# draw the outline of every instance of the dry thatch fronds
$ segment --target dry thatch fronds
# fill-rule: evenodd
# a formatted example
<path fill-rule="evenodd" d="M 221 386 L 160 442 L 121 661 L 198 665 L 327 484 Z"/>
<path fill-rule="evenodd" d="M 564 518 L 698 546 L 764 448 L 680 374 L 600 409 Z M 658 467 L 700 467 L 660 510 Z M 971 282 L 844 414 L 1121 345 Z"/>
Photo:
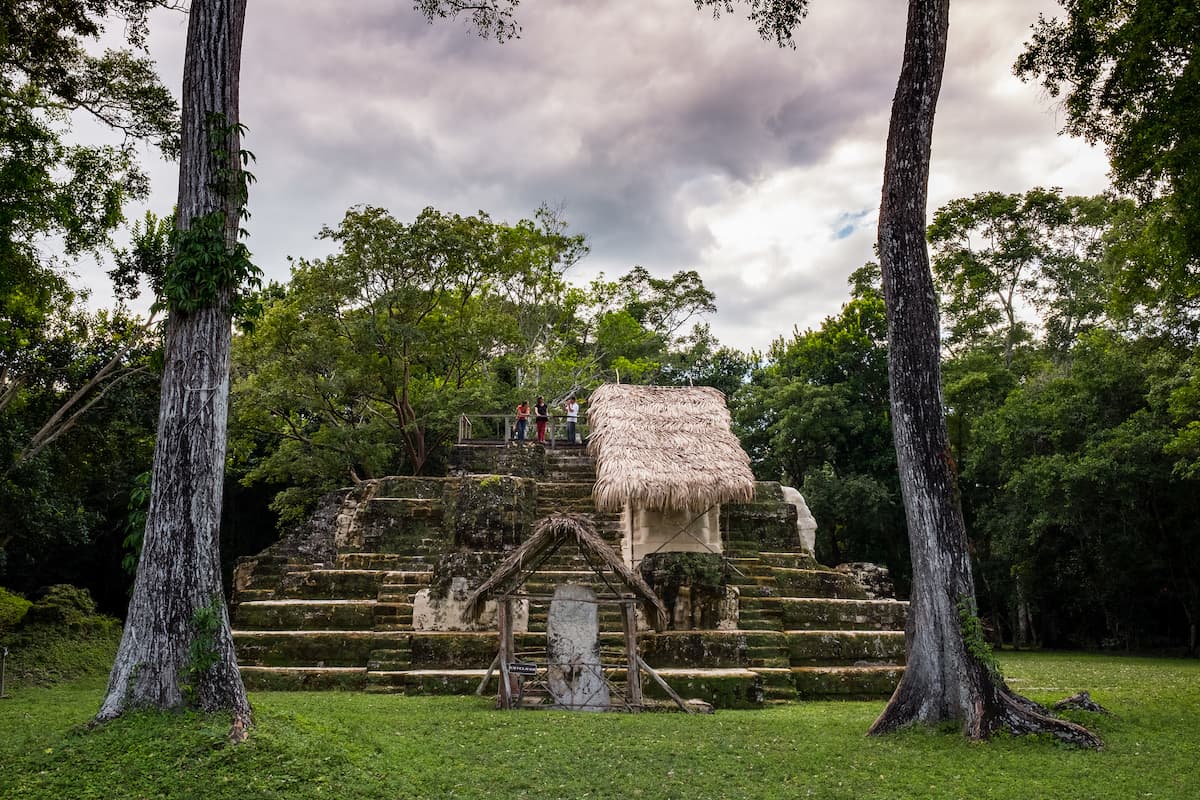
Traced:
<path fill-rule="evenodd" d="M 723 502 L 745 502 L 753 499 L 755 482 L 748 457 L 731 429 L 731 419 L 722 392 L 712 387 L 667 387 L 606 384 L 596 389 L 589 398 L 588 420 L 590 428 L 587 451 L 595 458 L 598 475 L 593 494 L 597 508 L 610 511 L 622 508 L 626 502 L 655 511 L 679 510 L 702 511 Z"/>
<path fill-rule="evenodd" d="M 478 620 L 486 601 L 501 591 L 512 591 L 517 587 L 511 584 L 528 565 L 532 565 L 538 556 L 563 541 L 576 544 L 583 552 L 614 571 L 625 585 L 640 599 L 645 614 L 657 630 L 666 629 L 667 613 L 663 603 L 639 575 L 624 564 L 623 560 L 599 535 L 589 521 L 578 516 L 565 514 L 553 514 L 540 520 L 534 525 L 532 536 L 502 562 L 495 572 L 468 597 L 464 616 L 470 620 Z"/>

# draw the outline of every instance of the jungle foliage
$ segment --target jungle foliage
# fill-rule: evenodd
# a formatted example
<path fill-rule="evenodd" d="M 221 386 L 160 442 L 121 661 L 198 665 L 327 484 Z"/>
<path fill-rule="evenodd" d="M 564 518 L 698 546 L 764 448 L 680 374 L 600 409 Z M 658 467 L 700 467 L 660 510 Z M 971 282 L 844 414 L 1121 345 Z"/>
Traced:
<path fill-rule="evenodd" d="M 1173 246 L 1156 239 L 1158 206 L 1108 196 L 1076 197 L 1036 187 L 1022 194 L 984 193 L 950 202 L 935 214 L 929 233 L 945 325 L 943 391 L 963 506 L 979 581 L 979 609 L 994 640 L 1027 645 L 1137 647 L 1183 645 L 1195 648 L 1195 628 L 1200 612 L 1200 366 L 1197 335 L 1189 325 L 1168 323 L 1191 319 L 1192 295 L 1144 287 L 1141 293 L 1128 292 L 1148 267 L 1137 255 Z M 851 276 L 851 299 L 816 329 L 777 339 L 734 397 L 735 422 L 760 478 L 783 480 L 800 488 L 820 525 L 817 556 L 829 563 L 859 559 L 885 562 L 906 584 L 908 556 L 888 415 L 884 309 L 873 264 Z M 1185 280 L 1195 284 L 1195 263 L 1189 263 Z"/>
<path fill-rule="evenodd" d="M 7 0 L 0 4 L 0 341 L 0 578 L 15 589 L 29 590 L 90 573 L 98 595 L 107 602 L 124 595 L 123 586 L 104 585 L 108 569 L 114 566 L 130 477 L 145 470 L 151 448 L 156 404 L 153 326 L 118 309 L 94 314 L 81 308 L 85 295 L 72 286 L 68 270 L 77 257 L 113 253 L 112 234 L 122 222 L 126 202 L 147 197 L 148 182 L 136 159 L 138 146 L 148 141 L 170 156 L 178 149 L 178 106 L 160 82 L 144 49 L 147 12 L 165 3 L 140 0 Z M 97 120 L 113 134 L 108 144 L 71 143 L 71 123 L 82 116 Z M 106 26 L 122 25 L 128 48 L 95 54 L 93 46 Z"/>
<path fill-rule="evenodd" d="M 583 287 L 569 282 L 565 273 L 587 252 L 586 243 L 548 208 L 513 225 L 494 221 L 485 213 L 464 217 L 427 208 L 410 223 L 400 222 L 382 208 L 354 207 L 337 226 L 320 233 L 338 249 L 327 259 L 296 261 L 287 286 L 273 286 L 262 292 L 263 317 L 235 342 L 232 433 L 236 467 L 247 485 L 260 482 L 284 487 L 273 504 L 285 522 L 297 520 L 320 492 L 354 479 L 393 474 L 436 473 L 442 466 L 462 413 L 500 413 L 541 394 L 558 406 L 568 393 L 595 386 L 606 377 L 638 382 L 725 380 L 736 385 L 747 366 L 739 354 L 721 349 L 697 316 L 715 311 L 714 297 L 694 270 L 659 279 L 640 266 L 615 281 L 601 275 Z"/>

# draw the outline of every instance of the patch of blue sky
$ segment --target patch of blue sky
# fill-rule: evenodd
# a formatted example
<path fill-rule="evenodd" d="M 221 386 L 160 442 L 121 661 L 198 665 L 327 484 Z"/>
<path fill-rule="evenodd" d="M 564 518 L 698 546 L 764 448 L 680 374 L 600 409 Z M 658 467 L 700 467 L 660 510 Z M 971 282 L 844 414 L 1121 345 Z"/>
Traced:
<path fill-rule="evenodd" d="M 841 240 L 848 237 L 861 227 L 863 222 L 875 211 L 869 207 L 858 211 L 848 212 L 841 213 L 834 222 L 834 240 Z"/>

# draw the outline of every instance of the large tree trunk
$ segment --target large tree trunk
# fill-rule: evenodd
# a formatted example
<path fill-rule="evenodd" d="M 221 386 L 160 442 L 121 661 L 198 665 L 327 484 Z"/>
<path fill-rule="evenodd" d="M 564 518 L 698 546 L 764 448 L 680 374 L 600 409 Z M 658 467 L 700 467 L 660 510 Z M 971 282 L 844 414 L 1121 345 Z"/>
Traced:
<path fill-rule="evenodd" d="M 911 724 L 959 721 L 970 738 L 985 738 L 1000 727 L 1019 733 L 1046 731 L 1079 744 L 1099 747 L 1099 740 L 1081 727 L 1046 716 L 1030 702 L 1012 694 L 966 646 L 960 609 L 974 610 L 974 586 L 941 395 L 938 306 L 926 246 L 926 203 L 933 121 L 944 68 L 950 0 L 910 0 L 903 64 L 893 105 L 888 138 L 878 238 L 888 321 L 889 369 L 893 431 L 911 545 L 913 584 L 907 631 L 907 667 L 893 697 L 870 730 L 875 735 Z"/>
<path fill-rule="evenodd" d="M 219 528 L 225 459 L 231 336 L 231 297 L 235 287 L 228 287 L 211 307 L 188 313 L 172 311 L 167 327 L 165 360 L 149 507 L 144 542 L 124 632 L 98 721 L 110 719 L 133 707 L 169 709 L 192 705 L 205 710 L 232 710 L 235 735 L 242 736 L 251 712 L 236 662 L 220 573 Z M 184 72 L 182 138 L 177 226 L 184 230 L 198 217 L 220 210 L 225 213 L 227 247 L 236 243 L 238 200 L 228 191 L 229 172 L 238 169 L 236 131 L 226 143 L 228 159 L 218 163 L 209 134 L 215 124 L 227 126 L 238 122 L 238 76 L 246 0 L 192 0 Z"/>

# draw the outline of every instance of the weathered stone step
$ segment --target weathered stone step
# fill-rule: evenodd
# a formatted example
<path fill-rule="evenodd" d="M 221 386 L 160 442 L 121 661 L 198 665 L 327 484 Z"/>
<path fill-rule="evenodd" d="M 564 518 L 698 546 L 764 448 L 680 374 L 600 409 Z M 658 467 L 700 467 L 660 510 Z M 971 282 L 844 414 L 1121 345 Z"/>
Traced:
<path fill-rule="evenodd" d="M 387 506 L 386 513 L 390 516 L 396 516 L 408 519 L 440 519 L 444 509 L 441 497 L 431 498 L 401 497 L 387 496 L 376 496 L 369 499 L 371 505 Z"/>
<path fill-rule="evenodd" d="M 763 701 L 763 678 L 757 671 L 740 668 L 665 668 L 656 670 L 677 693 L 687 699 L 697 698 L 723 709 L 760 707 Z M 367 691 L 413 694 L 472 694 L 487 671 L 483 669 L 429 669 L 385 672 L 368 672 L 367 677 Z M 665 699 L 667 694 L 648 676 L 642 676 L 643 694 L 648 698 Z M 628 671 L 615 667 L 606 674 L 622 692 Z M 494 673 L 485 691 L 495 694 L 498 679 Z"/>
<path fill-rule="evenodd" d="M 740 598 L 740 602 L 744 603 L 757 598 L 778 598 L 781 594 L 777 586 L 770 584 L 751 584 L 737 586 Z"/>
<path fill-rule="evenodd" d="M 594 487 L 594 481 L 537 481 L 537 495 L 539 499 L 554 498 L 590 498 Z"/>
<path fill-rule="evenodd" d="M 590 584 L 599 582 L 595 572 L 589 568 L 580 570 L 564 570 L 541 568 L 533 574 L 528 583 L 535 581 L 542 585 L 550 585 L 566 583 L 579 583 Z"/>
<path fill-rule="evenodd" d="M 784 703 L 794 701 L 797 695 L 794 681 L 790 667 L 785 666 L 769 665 L 762 667 L 752 667 L 753 671 L 760 676 L 762 685 L 764 703 Z"/>
<path fill-rule="evenodd" d="M 820 567 L 811 554 L 804 552 L 773 552 L 766 551 L 757 553 L 756 557 L 766 564 L 772 566 L 797 569 L 816 569 Z"/>
<path fill-rule="evenodd" d="M 381 649 L 372 651 L 367 661 L 367 671 L 385 671 L 406 670 L 411 668 L 411 651 L 406 642 L 406 647 L 399 649 Z"/>
<path fill-rule="evenodd" d="M 404 591 L 395 591 L 395 593 L 379 593 L 379 606 L 386 606 L 386 615 L 393 616 L 403 616 L 407 614 L 410 622 L 413 618 L 413 593 L 404 593 Z M 384 609 L 380 609 L 376 614 L 376 622 L 383 621 Z"/>
<path fill-rule="evenodd" d="M 240 589 L 235 592 L 235 604 L 248 601 L 272 599 L 276 597 L 276 590 L 271 588 L 259 588 L 257 589 Z"/>
<path fill-rule="evenodd" d="M 783 595 L 799 597 L 854 599 L 868 599 L 861 585 L 849 574 L 828 570 L 801 569 L 782 567 L 773 567 L 775 580 Z"/>
<path fill-rule="evenodd" d="M 905 653 L 905 635 L 903 631 L 843 631 L 794 630 L 785 632 L 791 666 L 851 665 L 894 666 L 904 663 Z"/>
<path fill-rule="evenodd" d="M 771 668 L 748 669 L 740 668 L 665 668 L 656 670 L 684 698 L 701 698 L 719 708 L 759 707 L 764 700 L 838 698 L 885 698 L 894 688 L 903 672 L 902 667 L 799 667 L 786 670 Z M 289 690 L 360 690 L 414 694 L 473 694 L 487 669 L 421 669 L 386 671 L 369 671 L 365 668 L 271 667 L 241 666 L 241 674 L 250 691 Z M 643 676 L 643 690 L 647 697 L 661 697 L 662 693 L 654 682 Z M 624 670 L 616 669 L 612 674 L 613 679 L 623 681 Z M 487 692 L 496 692 L 496 679 L 494 675 L 487 688 Z M 790 674 L 795 691 L 781 677 Z"/>
<path fill-rule="evenodd" d="M 739 628 L 743 630 L 778 631 L 782 630 L 782 623 L 778 619 L 766 618 L 761 618 L 755 619 L 739 619 Z"/>
<path fill-rule="evenodd" d="M 244 599 L 258 599 L 262 597 L 261 592 L 277 590 L 284 575 L 290 570 L 304 569 L 312 566 L 291 558 L 261 555 L 255 557 L 238 559 L 234 574 L 234 598 L 236 603 Z M 257 594 L 247 595 L 248 591 Z"/>
<path fill-rule="evenodd" d="M 376 610 L 380 606 L 375 599 L 365 600 L 286 600 L 245 601 L 237 607 L 237 626 L 242 629 L 267 630 L 369 630 L 374 627 Z"/>
<path fill-rule="evenodd" d="M 727 580 L 728 585 L 756 587 L 767 586 L 772 587 L 776 585 L 775 577 L 770 573 L 757 575 L 751 574 L 740 574 L 732 573 Z"/>
<path fill-rule="evenodd" d="M 408 648 L 408 636 L 372 631 L 353 630 L 331 631 L 285 631 L 233 630 L 233 636 L 239 664 L 247 666 L 312 667 L 362 667 L 373 651 L 383 648 Z"/>
<path fill-rule="evenodd" d="M 583 483 L 594 484 L 597 476 L 595 469 L 589 466 L 580 466 L 578 467 L 569 467 L 555 468 L 548 470 L 543 479 L 548 483 Z"/>
<path fill-rule="evenodd" d="M 309 569 L 309 570 L 287 572 L 281 583 L 280 599 L 373 599 L 377 594 L 385 573 L 380 570 L 354 569 Z"/>
<path fill-rule="evenodd" d="M 686 699 L 701 699 L 719 709 L 754 708 L 760 707 L 764 700 L 763 678 L 757 671 L 743 668 L 656 668 L 656 670 L 678 695 Z M 667 696 L 653 680 L 643 677 L 643 690 L 647 697 L 662 698 Z"/>
<path fill-rule="evenodd" d="M 343 552 L 337 556 L 336 568 L 343 569 L 386 570 L 414 570 L 422 568 L 432 569 L 433 557 L 425 554 L 410 554 L 367 552 Z"/>
<path fill-rule="evenodd" d="M 743 573 L 751 574 L 770 573 L 771 566 L 762 561 L 757 555 L 745 556 L 747 555 L 728 555 L 727 553 L 726 558 L 729 563 Z"/>
<path fill-rule="evenodd" d="M 411 630 L 413 621 L 413 603 L 406 601 L 385 601 L 381 599 L 380 604 L 375 615 L 375 629 L 380 630 L 392 631 L 405 630 Z"/>
<path fill-rule="evenodd" d="M 803 700 L 834 697 L 848 699 L 885 697 L 893 691 L 904 671 L 902 666 L 837 666 L 833 667 L 813 666 L 809 667 L 793 667 L 792 671 L 798 698 Z"/>
<path fill-rule="evenodd" d="M 903 630 L 908 606 L 907 602 L 892 600 L 863 600 L 783 597 L 785 598 L 759 598 L 754 601 L 767 605 L 778 603 L 785 629 L 792 630 L 871 630 L 876 631 Z"/>
<path fill-rule="evenodd" d="M 592 573 L 592 569 L 586 557 L 577 550 L 564 548 L 541 563 L 539 570 L 554 571 L 585 572 Z"/>
<path fill-rule="evenodd" d="M 366 667 L 285 667 L 241 666 L 240 671 L 246 688 L 251 691 L 315 691 L 344 690 L 357 691 L 365 688 L 367 672 Z"/>
<path fill-rule="evenodd" d="M 751 657 L 756 659 L 787 657 L 786 639 L 780 631 L 735 630 L 731 631 L 668 631 L 660 634 L 639 636 L 639 647 L 646 662 L 656 667 L 734 667 L 747 666 Z"/>
<path fill-rule="evenodd" d="M 380 602 L 397 603 L 412 603 L 414 594 L 424 587 L 411 585 L 391 585 L 382 587 L 376 597 Z"/>
<path fill-rule="evenodd" d="M 602 634 L 616 634 L 623 632 L 623 621 L 619 611 L 608 614 L 602 612 L 598 619 L 599 628 Z M 547 626 L 547 614 L 543 611 L 531 610 L 527 626 L 529 631 L 544 634 Z"/>
<path fill-rule="evenodd" d="M 367 672 L 365 678 L 365 688 L 368 693 L 399 693 L 413 695 L 468 695 L 473 693 L 486 672 L 486 668 L 481 669 L 438 669 L 380 670 Z"/>
<path fill-rule="evenodd" d="M 433 574 L 431 570 L 396 570 L 384 572 L 381 588 L 385 589 L 391 587 L 417 587 L 428 586 L 431 582 Z"/>
<path fill-rule="evenodd" d="M 584 516 L 589 516 L 597 512 L 590 499 L 571 500 L 567 499 L 559 500 L 541 500 L 535 505 L 534 514 L 535 519 L 540 519 L 555 514 L 563 513 Z"/>

